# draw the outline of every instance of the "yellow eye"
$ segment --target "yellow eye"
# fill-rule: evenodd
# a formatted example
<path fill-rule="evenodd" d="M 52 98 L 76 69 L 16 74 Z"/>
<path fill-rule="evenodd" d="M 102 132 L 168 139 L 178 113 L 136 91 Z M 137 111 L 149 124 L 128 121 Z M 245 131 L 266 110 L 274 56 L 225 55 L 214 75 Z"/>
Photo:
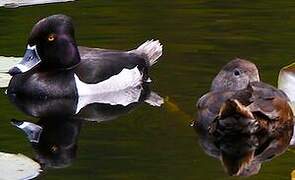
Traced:
<path fill-rule="evenodd" d="M 55 35 L 54 34 L 50 34 L 48 37 L 48 41 L 50 41 L 50 42 L 55 40 Z"/>

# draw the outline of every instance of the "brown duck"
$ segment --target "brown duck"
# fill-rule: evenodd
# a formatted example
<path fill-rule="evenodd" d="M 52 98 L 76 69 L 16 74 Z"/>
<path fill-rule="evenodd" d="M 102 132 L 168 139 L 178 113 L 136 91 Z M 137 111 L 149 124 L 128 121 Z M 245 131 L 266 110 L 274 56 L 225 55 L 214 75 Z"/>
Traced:
<path fill-rule="evenodd" d="M 293 125 L 294 117 L 291 108 L 288 103 L 289 100 L 285 93 L 270 85 L 264 83 L 260 81 L 258 70 L 254 64 L 248 61 L 240 59 L 234 59 L 223 67 L 214 79 L 211 86 L 211 91 L 206 94 L 199 99 L 197 104 L 198 114 L 194 126 L 200 137 L 201 144 L 207 153 L 220 159 L 226 170 L 229 175 L 243 175 L 247 176 L 257 173 L 260 168 L 260 161 L 276 156 L 285 151 L 289 143 L 293 133 Z M 249 145 L 240 149 L 239 142 L 244 142 Z"/>

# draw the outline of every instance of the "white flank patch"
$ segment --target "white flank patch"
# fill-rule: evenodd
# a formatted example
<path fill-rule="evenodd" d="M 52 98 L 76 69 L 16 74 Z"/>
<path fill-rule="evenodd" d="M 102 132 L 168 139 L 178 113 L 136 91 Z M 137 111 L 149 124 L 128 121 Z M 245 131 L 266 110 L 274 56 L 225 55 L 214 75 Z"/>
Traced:
<path fill-rule="evenodd" d="M 293 72 L 285 71 L 281 71 L 283 72 L 280 72 L 278 84 L 278 88 L 285 92 L 289 98 L 291 102 L 295 102 L 295 73 Z"/>
<path fill-rule="evenodd" d="M 142 75 L 137 67 L 136 67 L 132 69 L 123 69 L 119 74 L 112 76 L 108 79 L 103 81 L 96 84 L 89 84 L 82 82 L 76 74 L 74 75 L 76 86 L 78 93 L 79 96 L 92 95 L 101 94 L 105 93 L 118 91 L 123 90 L 127 88 L 135 87 L 141 84 L 142 84 L 142 79 L 143 75 Z"/>
<path fill-rule="evenodd" d="M 137 102 L 139 99 L 141 91 L 140 85 L 142 84 L 142 79 L 143 75 L 142 75 L 137 67 L 131 69 L 124 69 L 118 74 L 113 76 L 108 79 L 103 81 L 96 84 L 89 84 L 82 82 L 76 74 L 74 76 L 79 98 L 77 107 L 76 112 L 77 113 L 84 107 L 89 104 L 96 103 L 102 103 L 114 105 L 121 105 L 126 106 L 133 102 Z"/>
<path fill-rule="evenodd" d="M 13 154 L 0 152 L 0 179 L 3 180 L 17 180 L 15 179 L 24 180 L 28 180 L 34 178 L 38 176 L 41 170 L 41 168 L 39 164 L 26 156 L 21 154 Z"/>
<path fill-rule="evenodd" d="M 22 59 L 22 57 L 8 57 L 0 56 L 0 87 L 7 87 L 11 78 L 12 77 L 8 74 L 7 73 L 9 70 L 11 68 L 16 64 L 20 62 Z"/>
<path fill-rule="evenodd" d="M 128 88 L 120 91 L 116 91 L 110 92 L 94 95 L 83 96 L 79 96 L 76 110 L 76 114 L 79 113 L 82 108 L 90 104 L 94 103 L 98 103 L 114 105 L 120 105 L 127 106 L 132 103 L 138 102 L 141 95 L 142 87 L 140 86 L 136 86 L 138 87 Z"/>
<path fill-rule="evenodd" d="M 75 1 L 73 0 L 0 0 L 0 7 L 3 6 L 7 8 L 15 8 L 23 6 L 28 6 L 32 5 L 45 4 L 53 3 L 66 2 Z"/>

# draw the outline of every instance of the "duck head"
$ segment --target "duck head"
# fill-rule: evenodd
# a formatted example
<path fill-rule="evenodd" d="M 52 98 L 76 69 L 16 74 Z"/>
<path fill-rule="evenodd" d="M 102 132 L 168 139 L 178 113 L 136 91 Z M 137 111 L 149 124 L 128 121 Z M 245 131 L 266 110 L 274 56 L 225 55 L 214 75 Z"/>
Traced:
<path fill-rule="evenodd" d="M 74 28 L 71 18 L 64 15 L 54 15 L 43 19 L 38 22 L 33 28 L 28 39 L 27 46 L 24 56 L 21 62 L 17 64 L 9 70 L 9 74 L 13 76 L 17 74 L 26 72 L 32 69 L 37 66 L 43 69 L 50 69 L 54 70 L 59 69 L 63 70 L 72 68 L 80 62 L 80 57 L 77 46 L 75 41 Z"/>
<path fill-rule="evenodd" d="M 258 69 L 257 69 L 256 65 L 246 60 L 236 58 L 224 66 L 214 79 L 211 85 L 211 91 L 215 91 L 234 90 L 240 90 L 246 88 L 249 83 L 251 82 L 260 81 Z"/>
<path fill-rule="evenodd" d="M 81 127 L 81 120 L 74 120 L 68 117 L 51 116 L 42 118 L 35 124 L 35 123 L 19 120 L 12 119 L 11 124 L 23 131 L 27 136 L 36 154 L 36 161 L 43 166 L 43 168 L 49 167 L 54 168 L 63 168 L 69 166 L 73 161 L 76 157 L 78 144 L 78 139 Z"/>

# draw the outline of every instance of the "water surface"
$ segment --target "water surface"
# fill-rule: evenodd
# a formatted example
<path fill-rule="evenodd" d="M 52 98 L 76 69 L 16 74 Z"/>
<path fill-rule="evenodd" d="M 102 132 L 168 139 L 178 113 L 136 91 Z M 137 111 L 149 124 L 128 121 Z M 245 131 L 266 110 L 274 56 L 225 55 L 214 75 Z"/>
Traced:
<path fill-rule="evenodd" d="M 157 65 L 152 68 L 151 75 L 153 80 L 152 89 L 167 99 L 166 103 L 160 108 L 152 107 L 146 104 L 142 104 L 132 111 L 119 117 L 115 120 L 99 123 L 83 123 L 78 142 L 77 157 L 70 167 L 59 169 L 49 169 L 43 172 L 42 179 L 139 179 L 237 179 L 226 175 L 219 161 L 206 155 L 199 146 L 196 133 L 189 125 L 196 113 L 195 103 L 200 96 L 208 91 L 212 79 L 219 70 L 223 64 L 236 57 L 246 58 L 258 64 L 262 80 L 275 86 L 280 68 L 294 61 L 295 51 L 295 3 L 291 1 L 284 1 L 266 0 L 251 2 L 239 0 L 220 1 L 214 0 L 171 0 L 153 1 L 145 0 L 141 1 L 131 0 L 122 1 L 118 0 L 110 1 L 81 0 L 76 2 L 35 6 L 12 9 L 0 8 L 0 54 L 7 56 L 22 56 L 26 45 L 26 39 L 32 27 L 39 19 L 53 14 L 62 13 L 72 17 L 76 27 L 76 38 L 79 45 L 116 49 L 132 49 L 148 39 L 160 39 L 164 46 L 164 53 Z M 38 121 L 21 112 L 9 102 L 4 93 L 5 89 L 1 89 L 0 102 L 1 107 L 0 140 L 0 151 L 9 152 L 20 152 L 30 157 L 35 157 L 30 144 L 22 132 L 10 125 L 10 118 Z M 263 165 L 259 174 L 248 179 L 290 179 L 290 174 L 294 167 L 295 154 L 288 150 L 286 153 Z"/>

